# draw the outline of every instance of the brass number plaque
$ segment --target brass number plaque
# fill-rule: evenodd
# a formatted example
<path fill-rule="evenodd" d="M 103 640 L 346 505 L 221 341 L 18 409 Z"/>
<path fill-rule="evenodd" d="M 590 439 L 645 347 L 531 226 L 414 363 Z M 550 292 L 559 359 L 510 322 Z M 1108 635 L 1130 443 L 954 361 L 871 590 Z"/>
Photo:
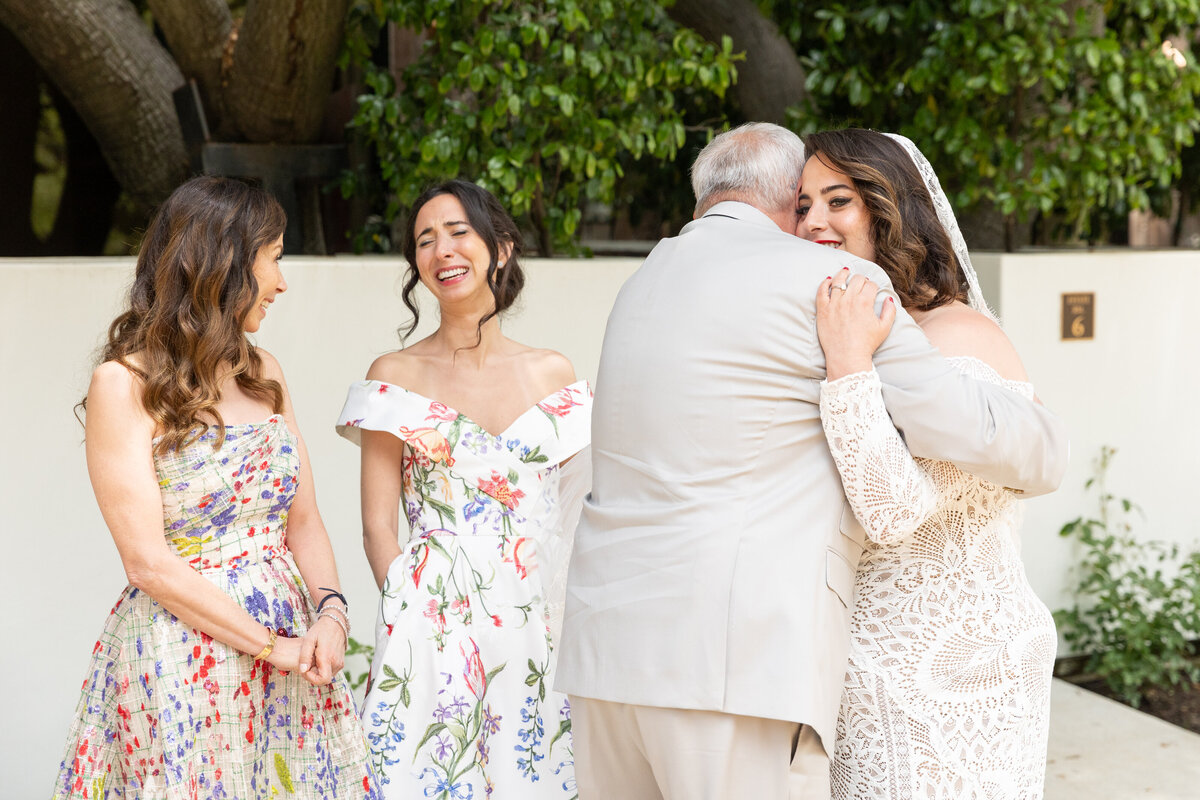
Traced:
<path fill-rule="evenodd" d="M 1062 293 L 1062 340 L 1091 340 L 1094 336 L 1094 293 Z"/>

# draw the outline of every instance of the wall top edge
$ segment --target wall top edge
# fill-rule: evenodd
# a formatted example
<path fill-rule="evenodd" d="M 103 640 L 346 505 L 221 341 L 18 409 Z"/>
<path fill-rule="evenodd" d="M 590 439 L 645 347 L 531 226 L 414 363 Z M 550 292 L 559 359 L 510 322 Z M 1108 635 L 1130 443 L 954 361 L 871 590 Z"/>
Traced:
<path fill-rule="evenodd" d="M 57 256 L 53 257 L 0 257 L 0 270 L 56 269 L 86 266 L 90 268 L 128 268 L 136 261 L 133 256 L 66 257 Z M 326 265 L 341 268 L 375 268 L 381 265 L 394 265 L 399 269 L 407 268 L 407 263 L 402 255 L 373 254 L 363 255 L 341 254 L 330 256 L 293 256 L 285 254 L 283 258 L 284 267 L 308 267 Z M 521 262 L 525 265 L 576 267 L 624 267 L 644 261 L 644 257 L 604 256 L 589 258 L 558 258 L 522 257 Z"/>
<path fill-rule="evenodd" d="M 1097 248 L 1093 249 L 1047 249 L 1025 250 L 1013 253 L 991 250 L 972 251 L 972 256 L 1009 263 L 1055 259 L 1083 260 L 1090 259 L 1110 261 L 1116 258 L 1126 258 L 1140 262 L 1150 259 L 1200 264 L 1200 249 Z M 109 256 L 75 257 L 52 256 L 48 257 L 0 257 L 0 270 L 69 268 L 84 265 L 99 268 L 128 268 L 135 260 L 135 256 Z M 395 264 L 401 269 L 407 266 L 403 256 L 398 254 L 338 254 L 330 256 L 284 255 L 284 264 L 302 267 L 332 264 L 342 268 L 376 267 L 382 264 Z M 560 266 L 572 268 L 587 266 L 625 266 L 641 263 L 645 258 L 638 256 L 596 256 L 588 258 L 555 258 L 523 257 L 523 263 L 531 265 Z"/>

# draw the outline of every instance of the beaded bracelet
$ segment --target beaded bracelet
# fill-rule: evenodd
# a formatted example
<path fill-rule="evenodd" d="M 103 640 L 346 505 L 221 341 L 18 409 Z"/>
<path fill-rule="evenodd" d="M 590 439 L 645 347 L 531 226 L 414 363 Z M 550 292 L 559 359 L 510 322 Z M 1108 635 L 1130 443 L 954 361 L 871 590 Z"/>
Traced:
<path fill-rule="evenodd" d="M 346 643 L 348 643 L 349 637 L 349 625 L 336 616 L 328 614 L 328 611 L 327 611 L 318 615 L 318 619 L 323 618 L 328 618 L 334 621 L 343 631 Z"/>
<path fill-rule="evenodd" d="M 338 605 L 331 605 L 318 613 L 318 617 L 329 612 L 335 612 L 340 615 L 343 621 L 348 625 L 350 624 L 350 620 L 347 611 Z"/>
<path fill-rule="evenodd" d="M 261 652 L 260 652 L 255 656 L 255 660 L 265 660 L 272 652 L 277 640 L 277 632 L 272 628 L 268 627 L 268 642 Z"/>

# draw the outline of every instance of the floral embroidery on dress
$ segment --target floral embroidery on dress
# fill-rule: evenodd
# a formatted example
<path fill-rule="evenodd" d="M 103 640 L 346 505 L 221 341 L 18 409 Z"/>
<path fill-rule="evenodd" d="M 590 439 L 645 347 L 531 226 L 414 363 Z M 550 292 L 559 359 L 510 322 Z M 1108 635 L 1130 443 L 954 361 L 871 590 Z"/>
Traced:
<path fill-rule="evenodd" d="M 399 387 L 364 380 L 352 385 L 337 430 L 355 442 L 363 429 L 387 432 L 404 440 L 401 502 L 411 533 L 402 553 L 390 566 L 381 597 L 375 652 L 363 715 L 373 763 L 386 796 L 470 800 L 492 798 L 570 798 L 576 796 L 567 697 L 552 691 L 554 640 L 548 628 L 551 606 L 562 599 L 549 596 L 569 553 L 569 538 L 579 511 L 561 498 L 562 463 L 586 446 L 590 435 L 591 390 L 581 381 L 557 391 L 531 407 L 497 436 L 450 407 Z"/>
<path fill-rule="evenodd" d="M 286 674 L 183 624 L 149 596 L 130 585 L 118 598 L 97 641 L 55 786 L 55 797 L 95 799 L 133 797 L 179 800 L 202 798 L 380 798 L 349 688 L 341 677 L 326 687 L 313 687 L 297 674 Z M 212 450 L 213 430 L 186 448 L 155 458 L 163 507 L 164 536 L 176 554 L 241 605 L 249 614 L 281 635 L 300 636 L 307 630 L 311 611 L 300 574 L 285 541 L 287 517 L 297 489 L 299 455 L 283 417 L 276 415 L 262 423 L 227 426 L 222 448 Z"/>

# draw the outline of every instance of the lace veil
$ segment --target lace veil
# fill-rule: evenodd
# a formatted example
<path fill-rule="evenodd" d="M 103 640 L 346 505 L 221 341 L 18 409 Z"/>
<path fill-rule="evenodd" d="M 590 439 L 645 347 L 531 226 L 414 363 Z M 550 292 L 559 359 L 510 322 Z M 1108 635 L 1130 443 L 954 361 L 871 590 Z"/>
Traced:
<path fill-rule="evenodd" d="M 922 177 L 929 192 L 939 220 L 949 236 L 953 248 L 968 283 L 968 301 L 970 307 L 984 314 L 999 324 L 999 318 L 988 305 L 980 287 L 977 275 L 972 265 L 967 246 L 947 197 L 931 164 L 912 141 L 902 135 L 886 132 L 885 135 L 900 144 L 910 156 Z"/>

